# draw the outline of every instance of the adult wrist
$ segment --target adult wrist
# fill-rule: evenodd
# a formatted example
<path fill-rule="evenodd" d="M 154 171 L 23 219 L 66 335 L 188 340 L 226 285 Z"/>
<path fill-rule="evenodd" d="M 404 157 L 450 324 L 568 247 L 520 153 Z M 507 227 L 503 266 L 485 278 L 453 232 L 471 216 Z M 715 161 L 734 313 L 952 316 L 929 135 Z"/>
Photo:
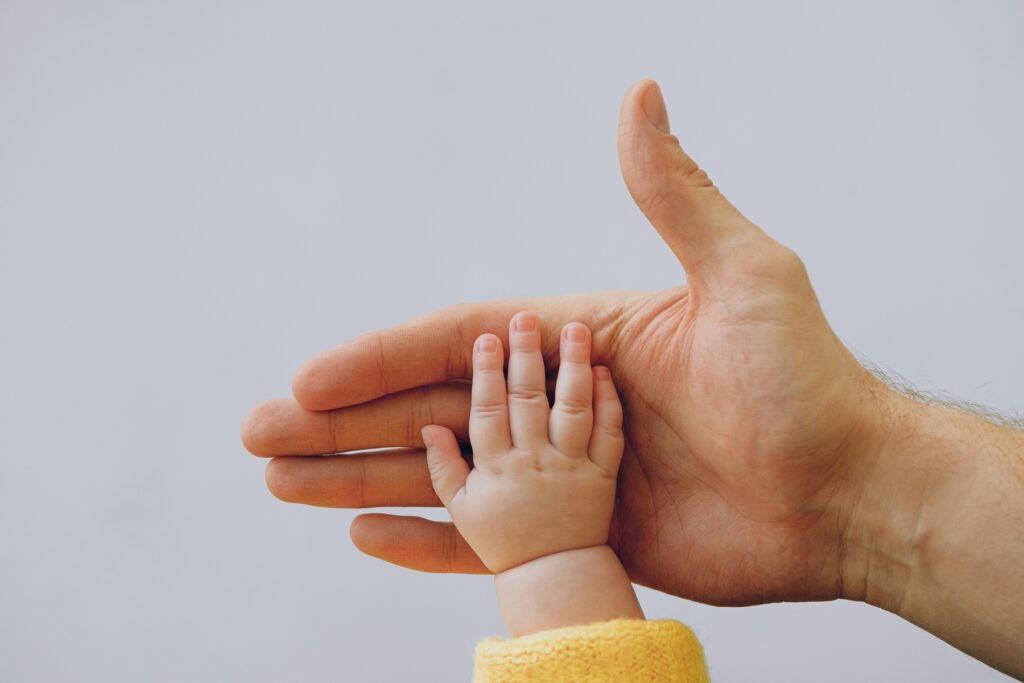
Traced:
<path fill-rule="evenodd" d="M 847 502 L 846 527 L 842 550 L 842 598 L 865 602 L 898 613 L 914 576 L 920 571 L 922 537 L 926 537 L 929 521 L 926 513 L 927 499 L 936 483 L 928 449 L 922 446 L 929 428 L 931 407 L 903 396 L 887 387 L 875 395 L 872 438 L 863 452 L 857 454 L 858 485 Z"/>
<path fill-rule="evenodd" d="M 1020 638 L 1024 636 L 1024 617 L 1010 598 L 1024 589 L 1020 567 L 1024 565 L 1024 543 L 1019 532 L 1024 525 L 1024 432 L 1009 429 L 957 408 L 924 404 L 891 390 L 878 414 L 883 437 L 875 453 L 864 453 L 865 475 L 850 508 L 843 552 L 843 597 L 860 600 L 898 614 L 962 650 L 1016 676 L 1024 672 L 1024 660 L 1018 655 Z"/>

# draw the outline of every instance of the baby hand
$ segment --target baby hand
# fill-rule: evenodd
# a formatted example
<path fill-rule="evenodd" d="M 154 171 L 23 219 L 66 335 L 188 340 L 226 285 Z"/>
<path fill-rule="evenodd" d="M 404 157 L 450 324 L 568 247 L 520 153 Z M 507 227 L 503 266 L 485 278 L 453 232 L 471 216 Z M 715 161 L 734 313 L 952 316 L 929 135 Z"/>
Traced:
<path fill-rule="evenodd" d="M 472 403 L 469 427 L 474 469 L 470 470 L 452 431 L 432 424 L 422 430 L 433 487 L 462 535 L 488 568 L 496 574 L 546 555 L 606 544 L 614 502 L 616 476 L 623 450 L 622 409 L 607 367 L 590 367 L 591 335 L 587 326 L 572 322 L 563 328 L 560 340 L 560 361 L 553 407 L 549 407 L 538 317 L 525 311 L 510 320 L 507 388 L 503 371 L 504 353 L 500 338 L 486 333 L 476 340 L 473 353 Z"/>

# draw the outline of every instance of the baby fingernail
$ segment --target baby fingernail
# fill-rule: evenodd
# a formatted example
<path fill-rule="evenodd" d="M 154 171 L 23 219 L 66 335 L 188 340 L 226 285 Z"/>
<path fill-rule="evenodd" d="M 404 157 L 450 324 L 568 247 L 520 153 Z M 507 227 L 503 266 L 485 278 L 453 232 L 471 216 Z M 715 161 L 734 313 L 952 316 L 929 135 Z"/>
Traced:
<path fill-rule="evenodd" d="M 534 332 L 537 328 L 537 319 L 531 315 L 522 315 L 516 318 L 515 325 L 516 331 L 521 332 Z"/>
<path fill-rule="evenodd" d="M 495 352 L 496 348 L 496 342 L 495 337 L 487 336 L 485 337 L 481 337 L 478 341 L 478 350 L 485 353 Z"/>
<path fill-rule="evenodd" d="M 607 367 L 601 366 L 595 366 L 594 371 L 595 377 L 599 380 L 610 380 L 610 372 Z"/>
<path fill-rule="evenodd" d="M 570 342 L 584 342 L 586 339 L 586 329 L 583 325 L 577 324 L 570 324 L 566 330 L 566 339 Z"/>

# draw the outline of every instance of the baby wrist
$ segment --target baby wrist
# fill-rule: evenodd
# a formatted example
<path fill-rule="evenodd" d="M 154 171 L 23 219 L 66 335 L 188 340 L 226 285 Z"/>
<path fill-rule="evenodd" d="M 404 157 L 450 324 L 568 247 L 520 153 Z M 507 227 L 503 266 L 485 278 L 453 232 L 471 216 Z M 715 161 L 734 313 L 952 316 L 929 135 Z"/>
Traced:
<path fill-rule="evenodd" d="M 543 630 L 592 623 L 620 618 L 644 618 L 631 582 L 613 550 L 607 544 L 563 551 L 540 557 L 495 574 L 495 586 L 500 610 L 511 635 L 516 637 Z"/>

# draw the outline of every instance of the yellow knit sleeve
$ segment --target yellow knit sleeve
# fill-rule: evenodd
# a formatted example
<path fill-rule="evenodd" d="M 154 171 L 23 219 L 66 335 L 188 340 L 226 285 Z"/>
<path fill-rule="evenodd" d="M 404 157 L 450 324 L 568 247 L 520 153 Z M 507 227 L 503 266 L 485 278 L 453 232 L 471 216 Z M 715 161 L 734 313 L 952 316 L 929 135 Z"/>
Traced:
<path fill-rule="evenodd" d="M 616 683 L 624 681 L 656 681 L 670 683 L 707 683 L 709 679 L 701 645 L 691 630 L 679 622 L 664 620 L 653 621 L 622 619 L 607 622 L 549 630 L 513 639 L 488 638 L 478 644 L 475 653 L 474 683 L 544 683 L 562 681 L 585 683 Z"/>

